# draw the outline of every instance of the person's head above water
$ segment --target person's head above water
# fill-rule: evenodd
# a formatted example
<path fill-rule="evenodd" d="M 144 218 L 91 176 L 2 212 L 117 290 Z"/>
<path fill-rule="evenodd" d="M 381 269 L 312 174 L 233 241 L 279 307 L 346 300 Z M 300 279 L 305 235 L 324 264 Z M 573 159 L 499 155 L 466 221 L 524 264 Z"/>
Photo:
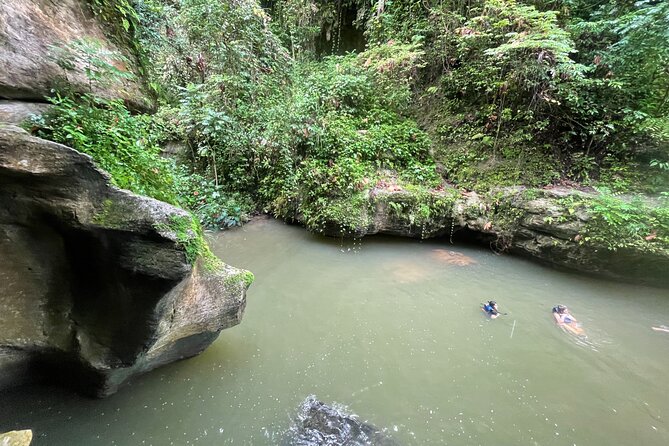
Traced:
<path fill-rule="evenodd" d="M 493 318 L 498 317 L 499 313 L 497 306 L 496 301 L 490 299 L 487 303 L 481 304 L 484 311 Z"/>
<path fill-rule="evenodd" d="M 561 314 L 568 312 L 568 308 L 565 306 L 561 304 L 555 307 L 554 308 L 554 312 Z"/>

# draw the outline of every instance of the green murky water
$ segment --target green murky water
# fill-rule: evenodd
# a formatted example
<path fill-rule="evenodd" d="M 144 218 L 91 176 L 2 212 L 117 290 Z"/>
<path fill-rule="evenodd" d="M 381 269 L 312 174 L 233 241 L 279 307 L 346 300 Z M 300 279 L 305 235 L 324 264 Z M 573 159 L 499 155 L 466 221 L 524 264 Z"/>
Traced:
<path fill-rule="evenodd" d="M 354 242 L 320 238 L 273 220 L 262 220 L 244 228 L 220 234 L 212 240 L 214 251 L 229 263 L 253 270 L 257 279 L 249 293 L 244 323 L 227 331 L 201 356 L 160 369 L 137 379 L 107 400 L 89 400 L 51 387 L 32 387 L 0 395 L 0 430 L 29 427 L 36 431 L 35 445 L 278 445 L 299 405 L 310 393 L 326 403 L 340 403 L 408 445 L 669 445 L 669 333 L 653 332 L 650 327 L 669 323 L 669 292 L 662 290 L 608 282 L 554 271 L 514 257 L 498 256 L 486 250 L 438 241 L 374 238 Z M 582 322 L 589 338 L 577 339 L 555 327 L 549 310 L 558 303 L 567 304 Z M 490 322 L 477 305 L 486 298 L 495 298 L 507 315 Z"/>

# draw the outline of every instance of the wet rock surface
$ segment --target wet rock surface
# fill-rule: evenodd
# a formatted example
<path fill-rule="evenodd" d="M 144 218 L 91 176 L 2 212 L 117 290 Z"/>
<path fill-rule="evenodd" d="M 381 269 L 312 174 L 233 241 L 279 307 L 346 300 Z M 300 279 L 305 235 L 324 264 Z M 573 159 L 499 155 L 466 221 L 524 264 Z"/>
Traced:
<path fill-rule="evenodd" d="M 128 378 L 166 363 L 198 354 L 213 341 L 221 330 L 239 324 L 244 312 L 248 273 L 218 262 L 213 268 L 201 261 L 191 265 L 172 225 L 175 220 L 191 218 L 184 211 L 153 199 L 138 196 L 110 185 L 108 176 L 96 168 L 91 158 L 67 147 L 33 137 L 17 127 L 0 125 L 0 322 L 0 389 L 40 379 L 55 380 L 88 394 L 102 396 L 112 393 Z"/>
<path fill-rule="evenodd" d="M 347 413 L 342 409 L 327 405 L 317 400 L 314 396 L 310 396 L 302 404 L 293 425 L 289 431 L 288 439 L 283 444 L 288 446 L 400 446 L 397 442 L 381 430 L 370 424 L 359 420 L 357 416 Z"/>

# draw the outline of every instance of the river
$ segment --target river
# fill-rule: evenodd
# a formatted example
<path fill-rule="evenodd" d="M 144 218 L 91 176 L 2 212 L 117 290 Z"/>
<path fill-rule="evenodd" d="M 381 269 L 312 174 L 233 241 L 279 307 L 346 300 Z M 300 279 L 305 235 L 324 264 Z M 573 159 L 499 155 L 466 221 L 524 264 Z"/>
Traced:
<path fill-rule="evenodd" d="M 32 386 L 0 394 L 0 431 L 31 427 L 35 432 L 34 445 L 274 445 L 282 442 L 301 402 L 311 395 L 326 403 L 340 405 L 387 432 L 403 445 L 668 445 L 669 432 L 669 333 L 653 331 L 650 327 L 669 323 L 669 294 L 666 290 L 616 283 L 558 271 L 474 246 L 452 245 L 446 240 L 423 241 L 378 237 L 355 241 L 321 238 L 277 221 L 261 219 L 244 227 L 210 236 L 213 250 L 228 263 L 254 271 L 256 280 L 249 291 L 247 309 L 242 324 L 226 331 L 202 355 L 158 369 L 133 381 L 107 400 L 92 400 L 49 386 Z M 550 309 L 558 303 L 568 305 L 588 335 L 579 339 L 562 331 L 553 321 Z M 479 302 L 495 298 L 505 315 L 489 321 L 479 309 Z"/>

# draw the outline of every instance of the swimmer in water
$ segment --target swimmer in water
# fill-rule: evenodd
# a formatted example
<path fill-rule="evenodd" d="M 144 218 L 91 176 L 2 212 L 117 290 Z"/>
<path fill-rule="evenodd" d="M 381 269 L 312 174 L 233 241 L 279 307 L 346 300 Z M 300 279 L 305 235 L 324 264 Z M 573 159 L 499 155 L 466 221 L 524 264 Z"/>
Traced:
<path fill-rule="evenodd" d="M 485 313 L 492 319 L 499 317 L 500 313 L 499 313 L 497 305 L 495 301 L 492 300 L 484 304 L 482 304 L 482 310 Z"/>
<path fill-rule="evenodd" d="M 577 320 L 571 314 L 566 306 L 562 305 L 558 305 L 552 309 L 553 317 L 555 318 L 557 325 L 570 332 L 576 335 L 583 335 L 583 330 Z"/>

